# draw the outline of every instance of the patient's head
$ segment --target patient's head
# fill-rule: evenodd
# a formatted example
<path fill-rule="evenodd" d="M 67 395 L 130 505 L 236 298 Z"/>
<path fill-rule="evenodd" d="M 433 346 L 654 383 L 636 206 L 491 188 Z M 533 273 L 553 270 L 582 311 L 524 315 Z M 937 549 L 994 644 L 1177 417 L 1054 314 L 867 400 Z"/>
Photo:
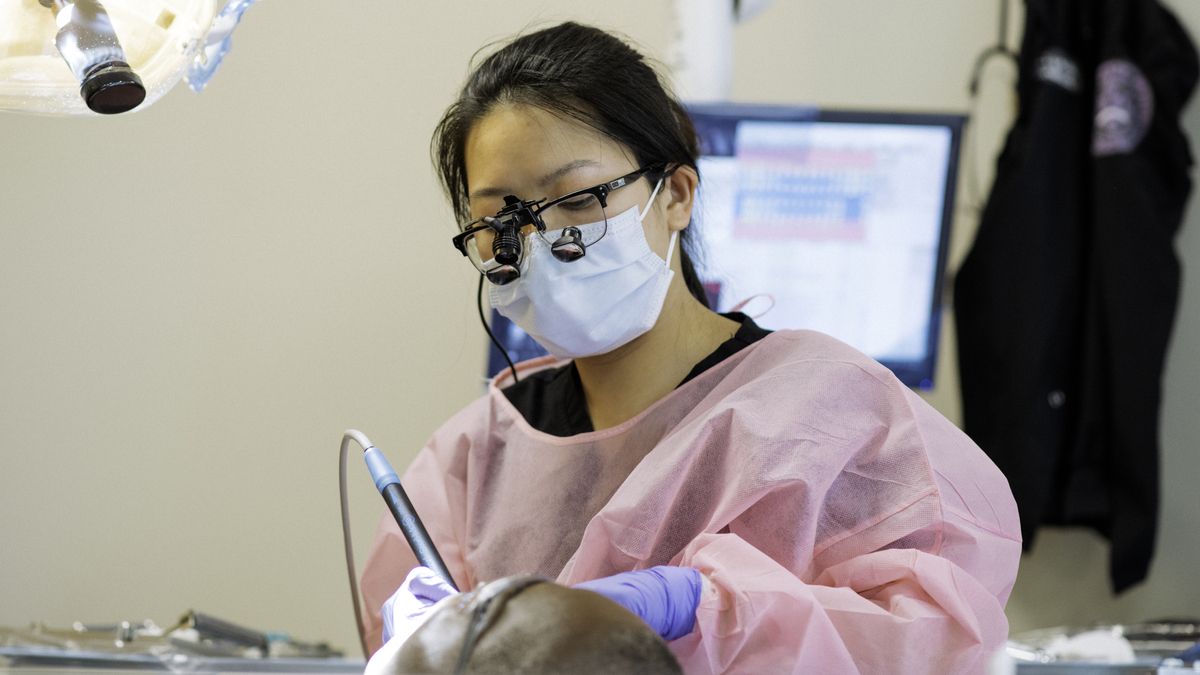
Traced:
<path fill-rule="evenodd" d="M 443 601 L 441 608 L 402 645 L 391 660 L 391 672 L 402 673 L 615 673 L 677 674 L 682 671 L 660 637 L 639 618 L 603 596 L 530 577 L 509 577 Z"/>

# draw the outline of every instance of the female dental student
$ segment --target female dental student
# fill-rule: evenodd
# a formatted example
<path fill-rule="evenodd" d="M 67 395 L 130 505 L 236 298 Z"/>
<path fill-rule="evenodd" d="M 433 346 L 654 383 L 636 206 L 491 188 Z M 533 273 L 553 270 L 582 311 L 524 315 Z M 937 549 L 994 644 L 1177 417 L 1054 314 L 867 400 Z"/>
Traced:
<path fill-rule="evenodd" d="M 662 636 L 686 672 L 979 672 L 1008 635 L 1003 609 L 1016 575 L 1021 544 L 1015 504 L 1004 476 L 969 439 L 872 359 L 824 334 L 801 330 L 766 331 L 741 313 L 718 314 L 708 307 L 692 261 L 698 234 L 690 227 L 698 182 L 697 138 L 686 114 L 642 56 L 623 41 L 596 28 L 568 23 L 520 36 L 480 61 L 436 129 L 433 146 L 436 167 L 461 226 L 449 244 L 467 257 L 462 271 L 485 276 L 490 304 L 542 344 L 553 356 L 518 364 L 493 379 L 486 393 L 437 429 L 402 480 L 460 590 L 514 574 L 538 575 L 605 595 L 632 611 Z M 441 597 L 404 578 L 418 564 L 391 516 L 384 513 L 362 579 L 369 644 L 376 650 L 384 638 L 383 605 L 395 595 L 409 608 Z"/>

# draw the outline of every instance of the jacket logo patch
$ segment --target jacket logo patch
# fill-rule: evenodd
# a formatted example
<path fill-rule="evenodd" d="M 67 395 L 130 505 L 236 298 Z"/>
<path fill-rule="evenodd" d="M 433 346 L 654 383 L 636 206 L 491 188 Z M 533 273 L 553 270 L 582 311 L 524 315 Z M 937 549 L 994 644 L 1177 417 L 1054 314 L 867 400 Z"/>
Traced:
<path fill-rule="evenodd" d="M 1096 98 L 1092 145 L 1093 156 L 1103 156 L 1129 153 L 1133 151 L 1148 131 L 1153 115 L 1154 101 L 1152 88 L 1142 72 L 1133 63 L 1123 59 L 1113 59 L 1101 63 L 1096 74 Z"/>

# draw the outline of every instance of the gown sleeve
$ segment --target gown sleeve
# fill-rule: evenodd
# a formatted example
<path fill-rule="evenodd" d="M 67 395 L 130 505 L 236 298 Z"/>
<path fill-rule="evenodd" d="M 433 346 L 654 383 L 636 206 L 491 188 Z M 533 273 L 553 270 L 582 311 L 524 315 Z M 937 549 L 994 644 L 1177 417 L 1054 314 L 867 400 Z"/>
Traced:
<path fill-rule="evenodd" d="M 703 595 L 697 611 L 697 629 L 671 646 L 688 673 L 763 672 L 783 673 L 846 672 L 964 673 L 984 671 L 991 649 L 1006 639 L 1007 625 L 1002 606 L 994 594 L 949 560 L 913 549 L 881 550 L 850 559 L 825 570 L 809 584 L 733 533 L 700 536 L 683 552 L 681 564 L 699 568 L 705 579 Z"/>
<path fill-rule="evenodd" d="M 1014 582 L 1021 549 L 1016 506 L 1004 477 L 970 439 L 880 367 L 841 350 L 822 359 L 809 359 L 746 375 L 740 384 L 728 375 L 714 391 L 715 404 L 670 434 L 590 525 L 566 578 L 571 583 L 660 564 L 688 566 L 700 570 L 705 581 L 694 632 L 669 644 L 687 673 L 984 673 L 992 653 L 1003 645 L 1008 632 L 1004 606 Z"/>

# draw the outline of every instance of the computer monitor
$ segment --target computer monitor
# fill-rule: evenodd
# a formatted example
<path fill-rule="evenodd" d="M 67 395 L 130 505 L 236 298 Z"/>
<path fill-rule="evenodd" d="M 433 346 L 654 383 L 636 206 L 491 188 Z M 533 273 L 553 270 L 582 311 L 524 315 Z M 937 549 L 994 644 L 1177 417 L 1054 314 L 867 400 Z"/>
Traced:
<path fill-rule="evenodd" d="M 715 309 L 726 312 L 748 300 L 745 310 L 768 329 L 804 328 L 821 331 L 849 343 L 887 366 L 909 387 L 932 388 L 940 324 L 941 299 L 964 117 L 960 115 L 829 110 L 808 107 L 722 104 L 688 106 L 701 142 L 700 187 L 693 220 L 704 249 L 699 272 Z M 493 328 L 515 359 L 545 353 L 518 328 L 493 311 Z M 505 361 L 493 345 L 488 365 L 490 375 L 505 367 Z"/>

